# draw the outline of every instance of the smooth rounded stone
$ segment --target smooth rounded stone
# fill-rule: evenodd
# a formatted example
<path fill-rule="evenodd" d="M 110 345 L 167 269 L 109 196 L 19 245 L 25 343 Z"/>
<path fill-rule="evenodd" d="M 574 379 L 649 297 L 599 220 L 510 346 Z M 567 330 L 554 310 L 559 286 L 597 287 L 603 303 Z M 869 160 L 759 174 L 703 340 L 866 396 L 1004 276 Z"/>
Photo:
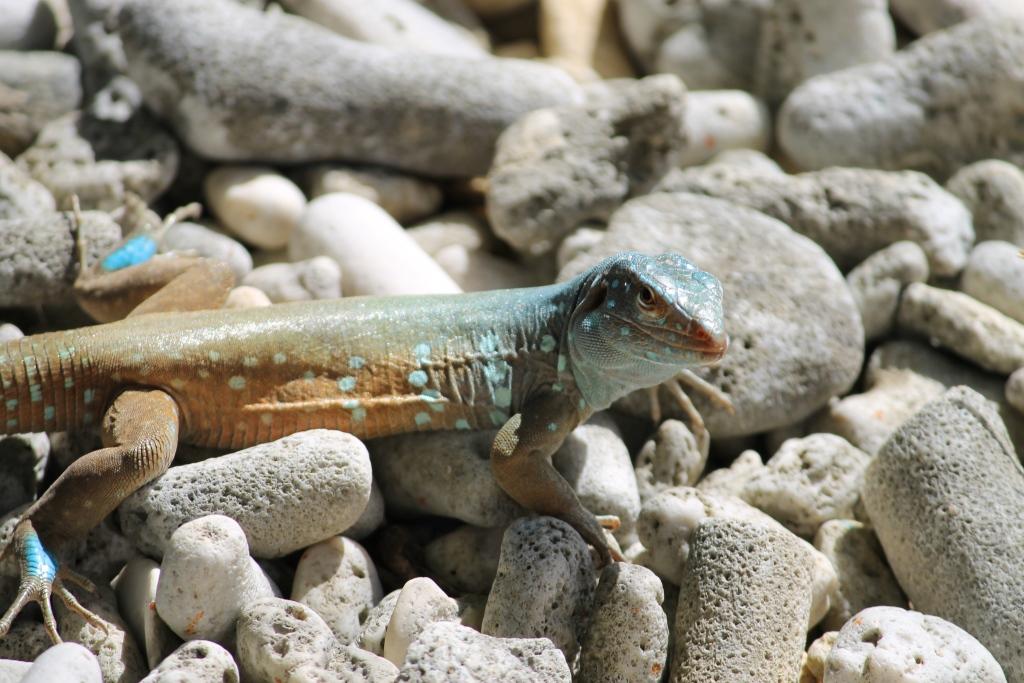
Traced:
<path fill-rule="evenodd" d="M 50 442 L 46 433 L 25 433 L 0 436 L 0 462 L 4 463 L 0 471 L 0 511 L 6 512 L 35 500 L 38 487 L 43 480 L 50 453 Z"/>
<path fill-rule="evenodd" d="M 428 577 L 419 577 L 406 582 L 399 594 L 386 629 L 383 645 L 383 656 L 397 666 L 402 666 L 409 646 L 426 627 L 435 622 L 442 621 L 458 622 L 459 604 L 449 597 Z"/>
<path fill-rule="evenodd" d="M 359 543 L 344 537 L 337 536 L 309 547 L 303 553 L 295 570 L 291 598 L 312 608 L 324 619 L 340 642 L 351 643 L 357 639 L 369 610 L 383 598 L 383 592 L 374 562 L 367 551 Z"/>
<path fill-rule="evenodd" d="M 996 157 L 1019 164 L 1023 159 L 1018 114 L 1023 102 L 1019 56 L 1024 48 L 1024 15 L 971 20 L 917 40 L 888 59 L 812 78 L 796 88 L 785 101 L 777 117 L 777 136 L 783 150 L 798 168 L 813 169 L 834 166 L 855 166 L 889 169 L 915 168 L 944 179 L 969 162 Z"/>
<path fill-rule="evenodd" d="M 229 651 L 213 641 L 203 640 L 192 640 L 182 644 L 155 667 L 140 683 L 237 683 L 239 676 L 238 667 Z"/>
<path fill-rule="evenodd" d="M 664 590 L 660 578 L 642 566 L 623 563 L 614 563 L 606 566 L 602 572 L 594 600 L 594 613 L 582 643 L 578 680 L 582 683 L 591 683 L 621 681 L 648 681 L 655 683 L 661 680 L 665 669 L 669 638 L 668 619 L 661 607 L 664 600 Z"/>
<path fill-rule="evenodd" d="M 567 280 L 606 257 L 627 249 L 649 254 L 678 252 L 721 280 L 725 291 L 725 328 L 732 342 L 726 357 L 715 366 L 694 371 L 729 396 L 736 413 L 727 413 L 696 391 L 690 396 L 713 436 L 720 438 L 749 435 L 798 422 L 820 408 L 833 396 L 847 392 L 859 374 L 863 355 L 863 332 L 857 307 L 836 265 L 821 248 L 782 223 L 759 212 L 720 200 L 683 193 L 658 193 L 631 200 L 615 213 L 602 242 L 565 265 L 557 279 Z M 650 415 L 647 392 L 637 392 L 615 405 L 644 418 Z M 663 388 L 661 404 L 670 418 L 680 416 L 674 400 Z"/>
<path fill-rule="evenodd" d="M 470 251 L 489 250 L 497 243 L 483 217 L 474 211 L 460 209 L 439 214 L 406 230 L 407 234 L 428 254 L 433 255 L 449 246 L 460 246 Z"/>
<path fill-rule="evenodd" d="M 76 221 L 70 212 L 37 214 L 31 217 L 9 220 L 0 220 L 0 307 L 25 307 L 71 301 L 71 286 L 78 274 L 79 256 L 75 235 Z M 86 263 L 91 264 L 112 251 L 121 240 L 121 227 L 105 212 L 87 211 L 82 214 L 82 223 L 77 227 L 81 242 L 86 248 Z"/>
<path fill-rule="evenodd" d="M 1024 368 L 1021 368 L 1011 374 L 1006 383 L 1005 388 L 1005 400 L 1020 412 L 1024 414 Z"/>
<path fill-rule="evenodd" d="M 50 3 L 44 0 L 0 0 L 0 16 L 5 17 L 0 27 L 0 50 L 43 50 L 52 48 L 56 45 L 57 23 L 54 10 Z"/>
<path fill-rule="evenodd" d="M 369 610 L 358 639 L 357 645 L 364 650 L 382 657 L 386 631 L 399 596 L 402 589 L 396 589 L 382 598 L 380 602 Z"/>
<path fill-rule="evenodd" d="M 35 180 L 25 171 L 0 151 L 0 221 L 35 218 L 41 215 L 50 215 L 55 211 L 56 205 L 55 200 L 46 187 Z"/>
<path fill-rule="evenodd" d="M 700 524 L 694 534 L 692 551 L 683 578 L 675 621 L 675 641 L 669 680 L 673 683 L 714 681 L 794 681 L 799 674 L 811 604 L 811 578 L 808 558 L 799 541 L 789 533 L 745 521 L 710 519 Z"/>
<path fill-rule="evenodd" d="M 555 249 L 559 241 L 585 220 L 605 220 L 629 196 L 646 193 L 675 164 L 684 142 L 683 116 L 687 89 L 677 77 L 661 74 L 640 80 L 603 81 L 588 88 L 586 103 L 538 110 L 521 117 L 501 135 L 488 179 L 487 211 L 494 233 L 521 253 L 537 256 Z"/>
<path fill-rule="evenodd" d="M 896 48 L 896 33 L 888 7 L 888 0 L 858 0 L 838 3 L 827 0 L 777 0 L 769 5 L 761 24 L 758 55 L 754 67 L 754 91 L 773 105 L 779 104 L 792 89 L 810 77 L 884 59 L 892 55 Z"/>
<path fill-rule="evenodd" d="M 503 681 L 511 683 L 570 683 L 571 675 L 564 657 L 547 638 L 491 637 L 454 622 L 442 621 L 429 624 L 410 645 L 398 680 L 414 683 L 426 683 L 436 681 Z"/>
<path fill-rule="evenodd" d="M 481 291 L 497 289 L 509 289 L 536 286 L 547 283 L 539 274 L 529 268 L 507 258 L 497 256 L 481 250 L 470 250 L 460 245 L 451 245 L 438 250 L 433 256 L 437 262 L 459 286 L 464 291 Z"/>
<path fill-rule="evenodd" d="M 322 195 L 341 192 L 361 196 L 379 205 L 398 222 L 404 224 L 424 219 L 437 213 L 443 201 L 443 195 L 440 186 L 436 183 L 425 179 L 384 168 L 370 167 L 350 167 L 326 164 L 308 167 L 299 173 L 299 182 L 311 200 Z"/>
<path fill-rule="evenodd" d="M 635 528 L 641 505 L 630 453 L 616 424 L 607 413 L 598 413 L 572 431 L 552 457 L 552 463 L 571 485 L 581 503 L 588 510 L 597 515 L 613 515 L 619 518 L 620 525 L 613 534 L 624 547 L 636 541 Z"/>
<path fill-rule="evenodd" d="M 481 630 L 485 635 L 521 638 L 548 637 L 570 662 L 575 657 L 591 613 L 596 579 L 589 548 L 576 531 L 566 523 L 549 516 L 517 519 L 506 531 L 502 544 L 498 570 L 488 598 Z"/>
<path fill-rule="evenodd" d="M 115 211 L 123 206 L 129 193 L 149 203 L 164 193 L 175 179 L 181 159 L 178 142 L 144 109 L 137 86 L 126 78 L 120 76 L 99 92 L 85 109 L 53 120 L 43 127 L 32 146 L 19 156 L 18 162 L 51 191 L 61 209 L 72 207 L 72 197 L 76 195 L 82 208 Z"/>
<path fill-rule="evenodd" d="M 160 252 L 193 252 L 201 256 L 221 261 L 229 265 L 237 280 L 241 281 L 253 268 L 252 256 L 242 244 L 222 233 L 199 224 L 185 221 L 176 223 L 166 230 L 160 240 L 158 247 Z"/>
<path fill-rule="evenodd" d="M 838 635 L 838 631 L 828 631 L 812 642 L 807 651 L 803 663 L 799 683 L 823 683 L 825 675 L 825 663 Z"/>
<path fill-rule="evenodd" d="M 832 597 L 831 606 L 822 626 L 827 630 L 838 630 L 857 613 L 866 608 L 882 605 L 904 607 L 906 600 L 888 564 L 874 531 L 863 523 L 848 519 L 826 521 L 819 528 L 814 539 L 814 545 L 832 563 L 838 577 L 838 586 Z"/>
<path fill-rule="evenodd" d="M 276 263 L 264 265 L 256 268 L 242 278 L 243 284 L 261 289 L 273 303 L 339 298 L 341 294 L 341 270 L 337 262 L 325 255 L 293 263 Z"/>
<path fill-rule="evenodd" d="M 459 293 L 461 289 L 430 256 L 426 254 L 384 210 L 369 200 L 353 194 L 337 193 L 322 196 L 310 202 L 289 242 L 288 253 L 292 262 L 324 255 L 333 258 L 341 267 L 342 281 L 341 287 L 347 296 L 446 293 Z"/>
<path fill-rule="evenodd" d="M 678 162 L 679 166 L 690 166 L 703 163 L 721 151 L 735 149 L 751 149 L 765 151 L 771 141 L 772 129 L 770 113 L 764 102 L 742 90 L 707 90 L 687 92 L 684 126 L 686 142 L 682 149 Z"/>
<path fill-rule="evenodd" d="M 914 32 L 921 35 L 949 27 L 961 22 L 975 18 L 994 16 L 1021 8 L 1017 0 L 889 0 L 893 14 L 904 24 Z"/>
<path fill-rule="evenodd" d="M 246 286 L 234 287 L 230 292 L 223 306 L 226 309 L 233 309 L 263 307 L 272 305 L 271 301 L 263 291 L 254 287 Z"/>
<path fill-rule="evenodd" d="M 667 176 L 659 185 L 660 191 L 689 192 L 721 198 L 755 209 L 777 218 L 822 246 L 842 270 L 847 270 L 888 245 L 903 240 L 916 241 L 927 254 L 932 269 L 936 275 L 955 275 L 963 268 L 974 240 L 970 213 L 959 200 L 925 175 L 911 171 L 895 172 L 853 168 L 834 168 L 794 175 L 766 174 L 758 168 L 746 168 L 731 164 L 714 164 L 709 166 L 677 171 Z"/>
<path fill-rule="evenodd" d="M 887 336 L 894 328 L 900 297 L 904 287 L 911 282 L 926 282 L 929 276 L 928 257 L 917 243 L 910 241 L 899 241 L 877 251 L 847 273 L 846 279 L 860 312 L 865 331 L 865 338 L 868 342 Z"/>
<path fill-rule="evenodd" d="M 116 593 L 118 609 L 124 618 L 132 636 L 143 650 L 149 668 L 153 669 L 178 646 L 177 638 L 158 616 L 153 608 L 155 602 L 160 573 L 159 565 L 149 558 L 138 556 L 130 559 L 112 583 Z"/>
<path fill-rule="evenodd" d="M 32 662 L 9 659 L 0 659 L 0 683 L 19 683 L 32 666 Z"/>
<path fill-rule="evenodd" d="M 904 290 L 898 313 L 898 322 L 901 329 L 927 337 L 931 343 L 948 349 L 985 369 L 1002 374 L 1009 374 L 1024 365 L 1024 324 L 963 293 L 941 289 L 921 283 L 913 283 Z"/>
<path fill-rule="evenodd" d="M 741 498 L 770 515 L 796 534 L 806 538 L 812 537 L 822 523 L 831 519 L 853 519 L 855 507 L 860 497 L 864 473 L 872 457 L 835 434 L 817 433 L 798 439 L 789 439 L 744 485 Z"/>
<path fill-rule="evenodd" d="M 79 61 L 72 56 L 56 52 L 36 51 L 0 50 L 0 152 L 14 157 L 26 149 L 46 123 L 77 109 L 82 101 L 82 91 L 80 83 L 81 69 Z"/>
<path fill-rule="evenodd" d="M 635 476 L 640 500 L 643 501 L 668 488 L 679 486 L 694 486 L 703 472 L 707 458 L 701 451 L 693 434 L 683 422 L 672 419 L 662 422 L 653 436 L 646 441 L 636 457 Z"/>
<path fill-rule="evenodd" d="M 1024 246 L 1024 172 L 1017 165 L 996 159 L 974 162 L 958 170 L 946 183 L 947 190 L 959 198 L 972 213 L 977 242 L 1000 240 Z"/>
<path fill-rule="evenodd" d="M 223 515 L 209 515 L 182 524 L 171 536 L 164 553 L 155 599 L 156 610 L 163 621 L 180 637 L 187 640 L 206 639 L 230 644 L 235 636 L 234 627 L 241 610 L 256 600 L 276 595 L 273 584 L 250 555 L 244 532 L 237 522 Z"/>
<path fill-rule="evenodd" d="M 556 59 L 576 68 L 587 69 L 592 68 L 595 51 L 608 0 L 540 0 L 538 10 L 538 31 L 541 49 L 544 55 L 550 59 Z"/>
<path fill-rule="evenodd" d="M 275 597 L 263 597 L 251 601 L 243 607 L 238 615 L 236 630 L 237 638 L 236 654 L 242 679 L 261 682 L 288 680 L 290 671 L 304 664 L 326 665 L 339 645 L 327 624 L 314 610 L 300 603 Z"/>
<path fill-rule="evenodd" d="M 485 594 L 489 591 L 498 569 L 501 545 L 504 533 L 504 527 L 487 528 L 465 525 L 432 541 L 424 547 L 424 558 L 432 574 L 444 583 L 460 592 Z"/>
<path fill-rule="evenodd" d="M 169 6 L 162 0 L 131 0 L 120 13 L 120 34 L 124 43 L 129 73 L 141 85 L 147 103 L 201 156 L 225 160 L 260 159 L 270 162 L 337 160 L 378 164 L 434 177 L 483 175 L 490 166 L 497 135 L 526 111 L 581 100 L 580 90 L 568 75 L 556 68 L 521 61 L 454 57 L 369 45 L 348 40 L 300 18 L 255 12 L 227 0 L 184 0 Z M 459 83 L 456 93 L 449 84 Z"/>
<path fill-rule="evenodd" d="M 23 332 L 15 325 L 11 323 L 0 323 L 0 343 L 17 340 L 25 336 Z"/>
<path fill-rule="evenodd" d="M 1018 570 L 1024 560 L 1024 532 L 1017 520 L 1024 501 L 1024 473 L 997 413 L 980 394 L 966 387 L 955 387 L 923 408 L 893 433 L 867 470 L 863 494 L 866 509 L 897 580 L 914 607 L 953 622 L 973 635 L 995 656 L 1011 681 L 1024 680 L 1024 645 L 1017 635 L 1024 630 L 1024 614 L 1018 608 L 1024 598 L 1024 578 Z"/>
<path fill-rule="evenodd" d="M 915 681 L 984 681 L 988 683 L 1007 682 L 1007 677 L 993 655 L 972 635 L 955 624 L 933 615 L 892 607 L 881 606 L 862 610 L 840 630 L 825 663 L 825 683 L 860 683 L 868 680 L 883 683 L 899 683 Z"/>
<path fill-rule="evenodd" d="M 491 471 L 489 453 L 496 431 L 481 431 L 471 432 L 444 431 L 411 435 L 402 435 L 373 440 L 369 443 L 375 479 L 380 486 L 389 509 L 401 514 L 432 514 L 455 518 L 482 527 L 500 526 L 523 514 L 523 510 L 497 484 Z"/>
<path fill-rule="evenodd" d="M 318 429 L 290 435 L 278 440 L 200 462 L 174 467 L 155 481 L 135 492 L 119 508 L 119 520 L 124 533 L 145 553 L 159 558 L 175 530 L 184 523 L 214 513 L 229 515 L 242 526 L 253 556 L 265 558 L 282 556 L 342 532 L 359 519 L 370 497 L 371 479 L 370 461 L 365 446 L 355 437 L 339 431 Z"/>
<path fill-rule="evenodd" d="M 469 31 L 442 18 L 414 0 L 376 0 L 372 4 L 358 0 L 283 0 L 282 4 L 285 9 L 312 21 L 342 36 L 362 42 L 429 53 L 474 58 L 481 58 L 489 55 Z"/>
<path fill-rule="evenodd" d="M 22 679 L 22 683 L 51 683 L 55 681 L 70 683 L 99 683 L 103 680 L 99 663 L 95 655 L 78 643 L 66 642 L 51 647 L 34 661 Z"/>
<path fill-rule="evenodd" d="M 696 484 L 696 488 L 703 493 L 718 496 L 730 496 L 739 498 L 747 482 L 765 468 L 760 454 L 756 450 L 748 449 L 740 453 L 728 466 L 712 470 Z"/>
<path fill-rule="evenodd" d="M 1021 257 L 1021 248 L 1011 243 L 998 241 L 987 241 L 976 245 L 961 276 L 960 285 L 961 291 L 1020 322 L 1024 322 L 1024 261 Z"/>
<path fill-rule="evenodd" d="M 307 204 L 306 199 L 302 192 L 292 181 L 268 167 L 225 165 L 210 171 L 204 178 L 204 194 L 213 212 L 226 228 L 247 242 L 264 249 L 278 249 L 287 245 Z"/>
<path fill-rule="evenodd" d="M 566 264 L 602 241 L 604 237 L 604 226 L 598 227 L 592 227 L 595 223 L 588 223 L 576 229 L 563 239 L 556 252 L 556 264 L 559 269 L 563 268 Z"/>

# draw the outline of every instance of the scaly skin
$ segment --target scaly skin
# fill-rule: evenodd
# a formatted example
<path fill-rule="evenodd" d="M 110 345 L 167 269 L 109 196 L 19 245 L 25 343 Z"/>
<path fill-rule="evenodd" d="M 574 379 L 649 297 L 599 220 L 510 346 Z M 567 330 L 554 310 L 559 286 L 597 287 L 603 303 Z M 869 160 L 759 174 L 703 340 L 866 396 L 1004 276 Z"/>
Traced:
<path fill-rule="evenodd" d="M 547 460 L 576 425 L 631 391 L 670 380 L 685 368 L 718 360 L 726 350 L 720 283 L 676 254 L 648 257 L 628 252 L 606 260 L 569 282 L 544 287 L 455 295 L 347 299 L 309 302 L 254 309 L 151 313 L 88 328 L 32 336 L 0 346 L 0 433 L 73 430 L 103 421 L 109 447 L 77 462 L 25 515 L 48 545 L 81 536 L 130 493 L 166 468 L 177 442 L 237 449 L 310 428 L 342 429 L 364 439 L 418 431 L 501 428 L 492 448 L 492 465 L 499 484 L 529 510 L 561 517 L 573 525 L 607 559 L 614 557 L 598 525 Z"/>

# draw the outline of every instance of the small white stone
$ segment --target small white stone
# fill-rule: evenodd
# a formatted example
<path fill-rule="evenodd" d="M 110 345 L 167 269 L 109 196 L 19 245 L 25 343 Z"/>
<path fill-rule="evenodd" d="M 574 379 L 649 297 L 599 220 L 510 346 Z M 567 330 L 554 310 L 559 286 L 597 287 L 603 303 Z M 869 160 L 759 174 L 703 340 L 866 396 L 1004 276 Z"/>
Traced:
<path fill-rule="evenodd" d="M 314 611 L 301 603 L 274 597 L 269 597 L 249 601 L 239 613 L 237 621 L 237 658 L 243 681 L 289 681 L 289 672 L 302 665 L 326 666 L 340 645 L 323 619 Z"/>
<path fill-rule="evenodd" d="M 243 278 L 243 284 L 261 289 L 273 303 L 339 298 L 341 294 L 341 272 L 337 262 L 327 256 L 320 256 L 294 263 L 276 263 L 259 266 Z"/>
<path fill-rule="evenodd" d="M 384 210 L 366 198 L 344 193 L 335 193 L 322 196 L 310 202 L 289 242 L 289 256 L 294 262 L 323 254 L 334 259 L 342 270 L 342 289 L 347 296 L 443 293 L 459 293 L 461 289 L 430 256 L 426 254 Z"/>
<path fill-rule="evenodd" d="M 357 168 L 324 164 L 315 166 L 302 173 L 301 181 L 311 199 L 330 193 L 347 193 L 361 196 L 379 205 L 400 223 L 405 224 L 431 216 L 440 208 L 443 200 L 441 189 L 437 183 L 389 169 L 368 167 Z"/>
<path fill-rule="evenodd" d="M 155 601 L 160 572 L 159 565 L 151 559 L 138 555 L 129 561 L 112 583 L 116 593 L 119 611 L 123 616 L 133 637 L 143 649 L 149 668 L 153 669 L 178 646 L 178 641 L 168 627 L 157 615 L 153 607 Z"/>
<path fill-rule="evenodd" d="M 239 309 L 271 306 L 272 302 L 262 290 L 252 287 L 243 285 L 232 289 L 229 293 L 224 305 L 224 309 Z"/>
<path fill-rule="evenodd" d="M 606 232 L 601 228 L 584 226 L 569 233 L 559 246 L 555 255 L 559 270 L 567 263 L 602 241 Z"/>
<path fill-rule="evenodd" d="M 497 243 L 481 215 L 468 210 L 453 210 L 441 214 L 407 229 L 407 234 L 415 240 L 423 250 L 432 255 L 451 245 L 458 245 L 470 250 L 489 249 Z"/>
<path fill-rule="evenodd" d="M 397 666 L 401 666 L 405 659 L 408 647 L 429 624 L 439 621 L 457 621 L 459 608 L 455 600 L 451 599 L 429 578 L 421 577 L 408 581 L 399 594 L 386 630 L 383 648 L 383 656 Z"/>
<path fill-rule="evenodd" d="M 433 256 L 438 263 L 465 292 L 528 287 L 542 284 L 538 275 L 526 267 L 509 259 L 497 256 L 481 250 L 470 250 L 461 245 L 450 245 L 437 251 Z"/>
<path fill-rule="evenodd" d="M 247 242 L 265 249 L 276 249 L 286 245 L 306 205 L 306 198 L 295 184 L 269 167 L 251 166 L 221 166 L 208 173 L 204 180 L 204 192 L 213 212 L 227 228 Z"/>
<path fill-rule="evenodd" d="M 960 289 L 965 293 L 1020 322 L 1024 322 L 1024 258 L 1021 258 L 1021 248 L 1008 242 L 998 241 L 987 241 L 976 245 L 971 253 L 966 266 L 961 275 Z"/>
<path fill-rule="evenodd" d="M 692 433 L 684 423 L 678 420 L 669 419 L 663 421 L 654 435 L 644 444 L 636 458 L 635 472 L 640 498 L 644 500 L 667 488 L 675 486 L 691 486 L 695 484 L 703 471 L 707 457 L 701 451 Z"/>
<path fill-rule="evenodd" d="M 204 640 L 193 640 L 186 642 L 171 653 L 146 677 L 139 683 L 217 683 L 228 683 L 239 680 L 238 667 L 230 652 L 215 642 Z"/>
<path fill-rule="evenodd" d="M 249 555 L 244 532 L 236 521 L 222 515 L 211 515 L 184 524 L 172 535 L 165 552 L 156 593 L 156 609 L 160 616 L 177 635 L 184 639 L 207 639 L 222 643 L 232 643 L 235 623 L 242 608 L 260 598 L 271 597 L 275 594 L 273 584 Z"/>
<path fill-rule="evenodd" d="M 385 596 L 379 603 L 369 610 L 358 639 L 358 646 L 364 650 L 379 655 L 383 655 L 384 642 L 386 631 L 399 596 L 402 589 L 396 589 Z"/>
<path fill-rule="evenodd" d="M 845 277 L 860 311 L 865 330 L 865 340 L 872 341 L 887 335 L 894 327 L 900 296 L 905 286 L 912 282 L 923 282 L 928 279 L 929 271 L 927 256 L 921 247 L 915 242 L 904 240 L 892 244 L 877 251 L 852 269 Z"/>
<path fill-rule="evenodd" d="M 721 468 L 711 471 L 697 483 L 696 488 L 704 493 L 720 496 L 731 496 L 740 497 L 746 483 L 765 468 L 760 455 L 757 451 L 749 449 L 740 453 L 728 468 Z"/>
<path fill-rule="evenodd" d="M 736 149 L 747 149 L 766 151 L 771 138 L 771 116 L 764 102 L 742 90 L 688 91 L 685 112 L 686 143 L 682 150 L 678 165 L 687 166 L 701 164 L 722 151 Z"/>
<path fill-rule="evenodd" d="M 246 248 L 240 243 L 224 234 L 200 224 L 188 222 L 180 222 L 171 226 L 160 239 L 159 248 L 160 253 L 177 252 L 192 252 L 197 255 L 225 262 L 231 269 L 237 280 L 241 280 L 253 267 L 252 257 Z"/>
<path fill-rule="evenodd" d="M 4 17 L 0 24 L 0 50 L 17 50 L 22 51 L 54 49 L 58 26 L 55 6 L 45 0 L 0 0 L 0 17 Z"/>
<path fill-rule="evenodd" d="M 63 683 L 100 683 L 102 679 L 100 665 L 95 655 L 80 644 L 72 642 L 66 642 L 50 647 L 37 658 L 22 678 L 20 683 L 52 683 L 56 681 Z"/>

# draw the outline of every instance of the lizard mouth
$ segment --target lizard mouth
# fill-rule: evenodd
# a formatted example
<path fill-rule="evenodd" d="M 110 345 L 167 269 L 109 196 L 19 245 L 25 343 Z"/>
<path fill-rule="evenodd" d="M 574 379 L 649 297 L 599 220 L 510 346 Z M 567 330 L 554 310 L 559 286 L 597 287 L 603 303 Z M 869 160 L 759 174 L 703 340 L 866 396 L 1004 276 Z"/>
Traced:
<path fill-rule="evenodd" d="M 677 333 L 667 332 L 663 329 L 643 328 L 644 333 L 657 345 L 670 351 L 669 357 L 673 353 L 694 354 L 700 356 L 703 363 L 712 363 L 722 358 L 725 354 L 729 345 L 728 335 L 724 332 L 716 332 L 696 321 L 690 321 L 685 330 Z M 653 359 L 648 355 L 648 359 Z"/>

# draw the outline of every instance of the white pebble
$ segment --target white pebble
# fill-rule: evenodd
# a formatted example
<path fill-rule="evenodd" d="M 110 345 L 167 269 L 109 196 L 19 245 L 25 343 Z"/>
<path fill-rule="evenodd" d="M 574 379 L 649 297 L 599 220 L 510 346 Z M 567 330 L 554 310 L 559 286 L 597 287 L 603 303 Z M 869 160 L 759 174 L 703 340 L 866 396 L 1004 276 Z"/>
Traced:
<path fill-rule="evenodd" d="M 213 212 L 226 227 L 247 242 L 265 249 L 277 249 L 286 245 L 306 205 L 305 196 L 294 183 L 268 167 L 250 166 L 222 166 L 208 173 L 204 180 L 204 192 Z"/>

